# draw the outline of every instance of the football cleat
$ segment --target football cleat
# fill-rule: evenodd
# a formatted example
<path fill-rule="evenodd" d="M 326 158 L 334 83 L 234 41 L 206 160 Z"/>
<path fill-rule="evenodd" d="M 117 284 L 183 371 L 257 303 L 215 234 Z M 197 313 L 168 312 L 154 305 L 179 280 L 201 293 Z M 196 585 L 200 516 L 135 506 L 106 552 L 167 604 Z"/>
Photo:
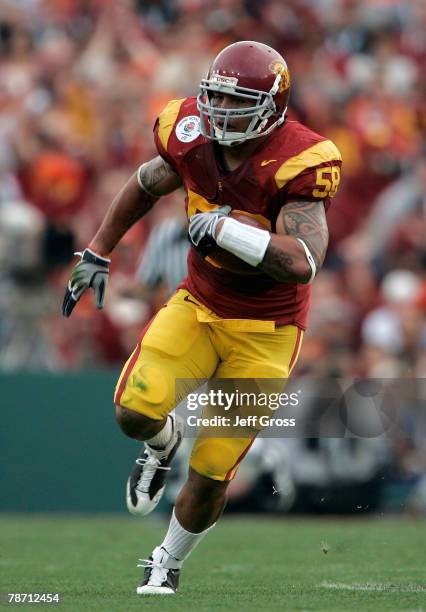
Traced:
<path fill-rule="evenodd" d="M 184 425 L 182 420 L 178 418 L 173 414 L 168 415 L 172 421 L 172 436 L 170 441 L 164 449 L 156 449 L 145 443 L 144 447 L 136 461 L 129 478 L 128 478 L 126 490 L 126 501 L 129 512 L 134 515 L 143 516 L 147 515 L 155 509 L 159 502 L 164 492 L 167 473 L 170 469 L 170 464 L 174 457 L 182 441 L 184 430 Z"/>
<path fill-rule="evenodd" d="M 141 595 L 150 594 L 157 594 L 166 595 L 175 594 L 178 586 L 182 562 L 180 562 L 171 555 L 162 547 L 156 547 L 149 559 L 140 559 L 138 566 L 145 568 L 143 582 L 137 589 L 137 594 Z"/>

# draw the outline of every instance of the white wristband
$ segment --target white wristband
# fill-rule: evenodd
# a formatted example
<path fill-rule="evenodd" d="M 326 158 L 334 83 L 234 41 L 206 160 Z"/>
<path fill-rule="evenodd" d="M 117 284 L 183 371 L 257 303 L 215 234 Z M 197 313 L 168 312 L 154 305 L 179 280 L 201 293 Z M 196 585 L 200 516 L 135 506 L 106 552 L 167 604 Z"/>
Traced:
<path fill-rule="evenodd" d="M 247 225 L 229 217 L 224 219 L 224 221 L 215 242 L 222 248 L 232 253 L 250 265 L 257 266 L 263 259 L 268 245 L 272 237 L 267 230 L 262 229 Z"/>
<path fill-rule="evenodd" d="M 297 239 L 302 245 L 304 249 L 307 260 L 311 268 L 311 275 L 309 280 L 307 284 L 311 283 L 315 277 L 317 271 L 315 261 L 309 249 L 306 244 L 302 239 L 298 238 Z"/>

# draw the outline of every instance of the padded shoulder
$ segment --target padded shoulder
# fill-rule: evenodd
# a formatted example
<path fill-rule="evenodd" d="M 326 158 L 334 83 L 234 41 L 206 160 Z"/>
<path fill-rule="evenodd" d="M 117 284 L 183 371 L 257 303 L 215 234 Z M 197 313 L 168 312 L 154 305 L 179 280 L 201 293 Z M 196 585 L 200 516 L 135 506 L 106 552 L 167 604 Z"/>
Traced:
<path fill-rule="evenodd" d="M 342 158 L 339 150 L 331 140 L 323 140 L 303 150 L 285 161 L 278 170 L 275 175 L 276 186 L 280 189 L 284 187 L 287 183 L 306 170 L 328 162 L 341 162 Z"/>
<path fill-rule="evenodd" d="M 182 105 L 187 98 L 181 98 L 183 99 L 171 100 L 158 116 L 158 137 L 165 151 L 167 151 L 168 142 Z"/>

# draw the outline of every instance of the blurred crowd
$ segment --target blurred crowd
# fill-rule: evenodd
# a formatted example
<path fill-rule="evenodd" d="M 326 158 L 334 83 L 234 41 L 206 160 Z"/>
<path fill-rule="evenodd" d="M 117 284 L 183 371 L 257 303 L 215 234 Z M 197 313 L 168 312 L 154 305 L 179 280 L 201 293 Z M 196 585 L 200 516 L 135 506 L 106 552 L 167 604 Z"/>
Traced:
<path fill-rule="evenodd" d="M 426 2 L 422 0 L 182 0 L 3 0 L 0 5 L 0 370 L 65 370 L 122 365 L 135 343 L 143 324 L 173 290 L 166 273 L 147 274 L 147 245 L 153 230 L 168 222 L 184 223 L 182 191 L 164 199 L 126 235 L 113 254 L 112 273 L 104 311 L 95 311 L 91 296 L 84 296 L 69 321 L 60 317 L 60 305 L 74 252 L 85 248 L 114 196 L 140 163 L 156 154 L 151 133 L 155 118 L 168 100 L 198 93 L 198 84 L 216 53 L 234 40 L 255 39 L 274 46 L 285 56 L 292 74 L 291 116 L 337 142 L 344 160 L 343 180 L 329 212 L 331 243 L 325 267 L 315 282 L 310 331 L 306 336 L 299 367 L 299 373 L 330 376 L 426 377 L 425 279 L 426 193 L 425 107 Z"/>
<path fill-rule="evenodd" d="M 75 252 L 87 245 L 115 194 L 139 165 L 156 154 L 151 133 L 155 118 L 168 100 L 195 94 L 214 56 L 227 44 L 242 39 L 260 40 L 278 49 L 285 57 L 292 73 L 291 116 L 336 142 L 344 159 L 342 183 L 329 211 L 331 242 L 325 266 L 314 284 L 311 321 L 298 366 L 298 375 L 324 377 L 426 378 L 426 163 L 425 130 L 426 0 L 127 0 L 2 0 L 0 7 L 0 371 L 45 370 L 53 372 L 122 366 L 146 321 L 169 296 L 185 271 L 186 238 L 182 191 L 165 198 L 126 235 L 114 253 L 105 310 L 96 312 L 91 295 L 84 296 L 68 321 L 60 316 L 60 305 Z M 230 490 L 230 509 L 272 509 L 364 511 L 380 507 L 426 511 L 425 423 L 410 417 L 411 404 L 407 403 L 406 438 L 391 441 L 305 438 L 277 445 L 275 440 L 258 440 Z M 163 256 L 166 243 L 173 267 Z"/>

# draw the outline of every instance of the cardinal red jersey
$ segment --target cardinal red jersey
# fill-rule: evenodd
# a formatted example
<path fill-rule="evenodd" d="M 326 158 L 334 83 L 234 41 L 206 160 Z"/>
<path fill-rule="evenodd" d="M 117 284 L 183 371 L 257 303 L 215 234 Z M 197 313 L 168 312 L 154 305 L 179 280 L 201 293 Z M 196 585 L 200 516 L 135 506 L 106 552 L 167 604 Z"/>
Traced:
<path fill-rule="evenodd" d="M 208 211 L 225 204 L 254 217 L 272 232 L 276 232 L 276 222 L 279 212 L 287 202 L 299 199 L 325 201 L 326 210 L 339 185 L 341 157 L 337 147 L 330 141 L 295 121 L 287 121 L 259 144 L 253 155 L 233 171 L 226 171 L 218 161 L 221 148 L 202 136 L 200 132 L 200 120 L 195 97 L 171 101 L 159 116 L 154 127 L 155 142 L 159 153 L 181 177 L 186 194 L 186 207 L 188 218 L 197 212 Z M 191 247 L 188 258 L 188 275 L 181 286 L 189 291 L 200 301 L 222 318 L 273 320 L 278 324 L 294 324 L 306 330 L 311 289 L 310 285 L 279 282 L 265 274 L 246 276 L 232 273 L 216 265 L 209 259 L 202 259 L 195 249 Z"/>

